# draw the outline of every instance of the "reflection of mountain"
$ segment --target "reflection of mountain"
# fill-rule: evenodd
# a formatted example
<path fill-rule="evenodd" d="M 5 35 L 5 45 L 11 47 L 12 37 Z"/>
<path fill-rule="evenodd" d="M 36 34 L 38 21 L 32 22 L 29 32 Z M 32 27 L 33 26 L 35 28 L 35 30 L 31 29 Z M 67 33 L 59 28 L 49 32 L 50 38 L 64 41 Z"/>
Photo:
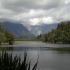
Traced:
<path fill-rule="evenodd" d="M 41 25 L 29 26 L 28 27 L 26 26 L 29 31 L 33 34 L 35 35 L 44 34 L 48 32 L 57 27 L 57 24 L 43 24 Z"/>
<path fill-rule="evenodd" d="M 34 35 L 28 31 L 26 27 L 25 27 L 21 24 L 8 22 L 3 22 L 3 27 L 4 25 L 5 29 L 7 29 L 14 33 L 14 35 L 18 37 L 19 36 L 30 37 L 34 37 Z"/>

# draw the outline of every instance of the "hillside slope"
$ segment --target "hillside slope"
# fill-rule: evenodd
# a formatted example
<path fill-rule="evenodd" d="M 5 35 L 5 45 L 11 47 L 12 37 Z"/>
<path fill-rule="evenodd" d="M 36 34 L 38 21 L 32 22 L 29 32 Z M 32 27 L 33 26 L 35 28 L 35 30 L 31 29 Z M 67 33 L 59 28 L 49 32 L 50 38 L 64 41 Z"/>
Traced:
<path fill-rule="evenodd" d="M 7 29 L 12 32 L 13 32 L 15 36 L 20 37 L 18 36 L 29 37 L 33 37 L 35 36 L 31 33 L 29 31 L 26 27 L 21 24 L 17 23 L 6 22 L 2 22 L 4 23 L 1 25 L 3 25 L 5 29 Z"/>

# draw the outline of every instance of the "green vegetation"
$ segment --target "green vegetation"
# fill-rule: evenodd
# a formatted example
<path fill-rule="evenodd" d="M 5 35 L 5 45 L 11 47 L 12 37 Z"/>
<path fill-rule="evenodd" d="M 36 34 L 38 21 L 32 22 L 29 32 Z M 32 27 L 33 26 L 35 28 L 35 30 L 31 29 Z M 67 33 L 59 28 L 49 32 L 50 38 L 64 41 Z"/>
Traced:
<path fill-rule="evenodd" d="M 36 37 L 38 41 L 44 41 L 44 35 L 41 34 Z"/>
<path fill-rule="evenodd" d="M 68 43 L 69 45 L 70 41 L 70 21 L 66 22 L 62 22 L 57 25 L 56 29 L 52 29 L 52 31 L 47 33 L 43 35 L 42 34 L 38 36 L 37 35 L 37 39 L 38 39 L 44 42 L 51 43 Z"/>
<path fill-rule="evenodd" d="M 2 44 L 4 42 L 8 42 L 10 46 L 11 45 L 14 43 L 14 37 L 13 33 L 12 33 L 9 31 L 4 29 L 1 22 L 0 23 L 0 44 Z"/>
<path fill-rule="evenodd" d="M 38 37 L 30 38 L 22 37 L 19 37 L 15 38 L 15 41 L 40 41 L 36 38 Z"/>
<path fill-rule="evenodd" d="M 35 70 L 37 69 L 38 60 L 36 63 L 33 67 L 32 69 L 31 66 L 31 59 L 30 62 L 27 58 L 27 53 L 25 51 L 24 55 L 24 59 L 25 60 L 21 61 L 21 58 L 17 56 L 13 57 L 12 54 L 6 52 L 2 52 L 1 54 L 0 52 L 0 70 L 32 70 L 30 69 Z"/>
<path fill-rule="evenodd" d="M 52 30 L 52 31 L 47 33 L 47 34 L 44 35 L 44 42 L 55 43 L 70 43 L 70 21 L 66 22 L 62 22 L 58 24 L 57 28 Z"/>
<path fill-rule="evenodd" d="M 44 38 L 45 37 L 41 34 L 36 37 L 30 38 L 23 37 L 19 37 L 15 38 L 15 41 L 42 41 Z"/>
<path fill-rule="evenodd" d="M 13 33 L 12 33 L 7 30 L 5 30 L 5 35 L 7 39 L 6 41 L 10 44 L 10 45 L 14 43 L 14 37 Z"/>
<path fill-rule="evenodd" d="M 1 43 L 6 41 L 6 38 L 4 33 L 0 32 L 0 45 Z"/>

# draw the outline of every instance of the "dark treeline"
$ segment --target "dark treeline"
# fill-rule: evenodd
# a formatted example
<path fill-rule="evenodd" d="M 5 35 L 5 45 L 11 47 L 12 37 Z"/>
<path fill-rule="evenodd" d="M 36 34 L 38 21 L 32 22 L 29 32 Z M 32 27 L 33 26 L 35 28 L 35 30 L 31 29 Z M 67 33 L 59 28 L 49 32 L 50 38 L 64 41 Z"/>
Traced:
<path fill-rule="evenodd" d="M 66 22 L 62 22 L 58 24 L 57 28 L 52 30 L 52 31 L 45 34 L 44 36 L 44 40 L 43 41 L 51 43 L 70 43 L 70 21 Z"/>
<path fill-rule="evenodd" d="M 1 44 L 5 42 L 6 44 L 6 42 L 10 44 L 10 45 L 14 43 L 14 37 L 13 32 L 12 34 L 9 30 L 5 30 L 4 27 L 3 28 L 1 21 L 0 24 L 0 44 Z"/>
<path fill-rule="evenodd" d="M 35 37 L 29 38 L 22 36 L 24 37 L 17 37 L 16 36 L 15 41 L 43 41 L 44 40 L 44 36 L 41 34 Z"/>
<path fill-rule="evenodd" d="M 35 37 L 31 38 L 23 37 L 25 36 L 21 37 L 17 37 L 16 36 L 15 41 L 37 41 L 37 38 Z"/>

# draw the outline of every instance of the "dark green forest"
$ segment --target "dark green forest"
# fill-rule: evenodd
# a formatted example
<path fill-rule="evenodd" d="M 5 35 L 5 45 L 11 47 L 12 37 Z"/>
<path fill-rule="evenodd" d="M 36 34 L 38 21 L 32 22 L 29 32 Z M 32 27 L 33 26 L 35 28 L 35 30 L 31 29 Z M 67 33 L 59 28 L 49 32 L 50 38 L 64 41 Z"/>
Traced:
<path fill-rule="evenodd" d="M 43 39 L 44 42 L 55 43 L 70 43 L 70 21 L 66 22 L 63 22 L 59 23 L 56 29 L 52 29 L 52 31 L 45 34 L 44 37 L 44 41 Z"/>
<path fill-rule="evenodd" d="M 4 27 L 3 28 L 1 21 L 0 24 L 0 44 L 5 43 L 9 43 L 9 45 L 12 45 L 14 42 L 14 34 L 8 30 L 5 30 Z"/>

